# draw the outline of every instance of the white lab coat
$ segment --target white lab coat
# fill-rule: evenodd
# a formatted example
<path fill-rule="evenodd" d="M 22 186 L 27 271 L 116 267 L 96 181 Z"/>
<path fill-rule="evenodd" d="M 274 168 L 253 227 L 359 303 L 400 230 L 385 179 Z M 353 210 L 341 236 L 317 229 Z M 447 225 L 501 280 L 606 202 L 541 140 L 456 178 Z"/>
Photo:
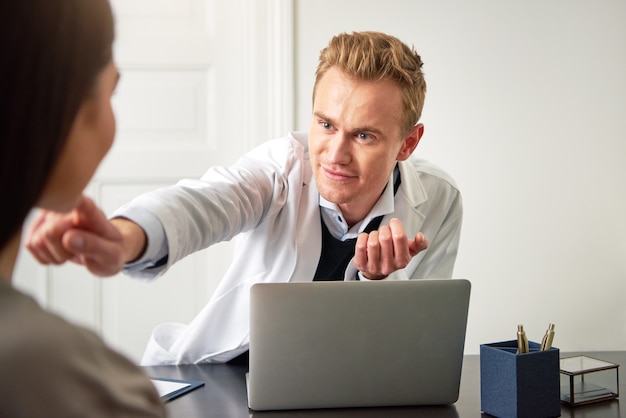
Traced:
<path fill-rule="evenodd" d="M 212 168 L 199 180 L 183 180 L 173 187 L 143 195 L 131 202 L 131 206 L 147 208 L 163 223 L 169 246 L 167 265 L 135 273 L 143 277 L 158 276 L 183 257 L 217 242 L 231 239 L 238 235 L 232 263 L 209 302 L 190 324 L 166 323 L 155 328 L 142 359 L 143 365 L 225 362 L 248 350 L 249 324 L 249 295 L 251 284 L 264 282 L 311 281 L 316 270 L 321 250 L 321 232 L 319 198 L 308 157 L 306 133 L 291 133 L 288 137 L 267 142 L 242 157 L 235 166 L 228 168 Z M 439 168 L 423 160 L 412 159 L 399 163 L 402 184 L 395 195 L 395 212 L 383 218 L 384 225 L 394 216 L 400 219 L 409 238 L 421 230 L 430 240 L 429 248 L 414 257 L 407 267 L 390 275 L 387 279 L 451 278 L 459 242 L 462 214 L 461 196 L 453 180 Z M 350 262 L 345 275 L 346 280 L 356 279 L 357 271 Z"/>

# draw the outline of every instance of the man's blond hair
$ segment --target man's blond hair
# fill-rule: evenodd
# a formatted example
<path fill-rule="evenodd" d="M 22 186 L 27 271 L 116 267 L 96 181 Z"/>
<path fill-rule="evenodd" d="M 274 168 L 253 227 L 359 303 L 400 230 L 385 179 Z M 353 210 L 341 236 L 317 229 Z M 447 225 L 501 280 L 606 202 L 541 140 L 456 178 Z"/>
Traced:
<path fill-rule="evenodd" d="M 420 119 L 426 92 L 426 85 L 422 69 L 423 64 L 420 56 L 412 49 L 395 37 L 379 32 L 354 32 L 350 34 L 343 33 L 333 37 L 327 47 L 321 51 L 313 91 L 314 101 L 318 83 L 325 73 L 332 68 L 337 68 L 347 75 L 357 80 L 379 81 L 388 80 L 396 82 L 402 90 L 403 104 L 403 114 L 400 118 L 403 132 L 407 133 Z"/>

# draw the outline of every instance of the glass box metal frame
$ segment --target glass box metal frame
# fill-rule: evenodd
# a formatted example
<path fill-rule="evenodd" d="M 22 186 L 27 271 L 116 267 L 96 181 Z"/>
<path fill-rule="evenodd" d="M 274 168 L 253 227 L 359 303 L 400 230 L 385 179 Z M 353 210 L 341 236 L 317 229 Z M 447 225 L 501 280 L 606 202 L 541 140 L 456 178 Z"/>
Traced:
<path fill-rule="evenodd" d="M 619 397 L 619 376 L 618 369 L 619 365 L 590 357 L 586 356 L 573 356 L 575 357 L 560 358 L 561 402 L 574 406 L 598 402 L 606 400 L 615 399 Z"/>

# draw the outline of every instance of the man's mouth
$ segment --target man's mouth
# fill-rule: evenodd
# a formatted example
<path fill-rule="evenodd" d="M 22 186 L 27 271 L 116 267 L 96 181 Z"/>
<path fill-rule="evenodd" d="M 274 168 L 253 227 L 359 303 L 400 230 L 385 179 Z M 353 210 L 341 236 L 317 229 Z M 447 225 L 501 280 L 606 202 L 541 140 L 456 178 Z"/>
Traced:
<path fill-rule="evenodd" d="M 326 177 L 332 180 L 339 181 L 343 181 L 350 180 L 356 177 L 352 174 L 338 171 L 327 168 L 322 168 L 323 171 Z"/>

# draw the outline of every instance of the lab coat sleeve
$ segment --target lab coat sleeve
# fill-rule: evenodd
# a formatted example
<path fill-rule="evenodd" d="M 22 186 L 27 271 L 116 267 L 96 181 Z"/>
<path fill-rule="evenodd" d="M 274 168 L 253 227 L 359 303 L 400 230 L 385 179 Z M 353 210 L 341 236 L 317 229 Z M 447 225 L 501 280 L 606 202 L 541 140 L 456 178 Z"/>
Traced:
<path fill-rule="evenodd" d="M 134 271 L 126 271 L 130 276 L 146 278 L 157 277 L 163 274 L 175 263 L 186 256 L 216 243 L 229 240 L 241 233 L 254 228 L 265 217 L 279 211 L 286 201 L 287 183 L 285 172 L 289 153 L 293 154 L 294 141 L 286 138 L 267 142 L 241 157 L 237 163 L 230 167 L 212 167 L 199 179 L 187 179 L 179 181 L 176 185 L 141 195 L 117 211 L 115 216 L 124 216 L 142 225 L 132 213 L 140 210 L 149 211 L 162 223 L 167 243 L 167 261 L 162 265 Z M 155 240 L 155 236 L 148 236 L 148 240 Z"/>

